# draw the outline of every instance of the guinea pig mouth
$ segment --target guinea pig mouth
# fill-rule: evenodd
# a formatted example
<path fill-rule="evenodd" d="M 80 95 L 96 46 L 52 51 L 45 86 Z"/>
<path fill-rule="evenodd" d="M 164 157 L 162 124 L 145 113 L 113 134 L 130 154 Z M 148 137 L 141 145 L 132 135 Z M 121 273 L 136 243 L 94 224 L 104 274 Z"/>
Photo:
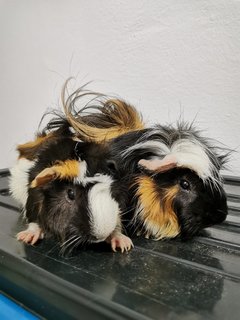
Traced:
<path fill-rule="evenodd" d="M 94 236 L 90 236 L 89 241 L 93 243 L 97 243 L 105 241 L 107 239 L 105 237 L 99 238 Z"/>
<path fill-rule="evenodd" d="M 208 222 L 207 220 L 205 224 L 204 223 L 204 228 L 210 227 L 216 224 L 219 224 L 226 220 L 227 215 L 227 211 L 219 210 L 217 210 L 216 214 L 212 215 L 214 214 L 209 214 L 209 217 L 211 217 Z"/>
<path fill-rule="evenodd" d="M 214 213 L 210 212 L 206 214 L 205 218 L 199 219 L 199 221 L 191 221 L 183 222 L 181 225 L 181 230 L 180 237 L 182 240 L 186 240 L 190 239 L 199 234 L 201 230 L 208 228 L 221 223 L 226 219 L 227 215 L 227 211 L 223 210 L 218 210 Z"/>

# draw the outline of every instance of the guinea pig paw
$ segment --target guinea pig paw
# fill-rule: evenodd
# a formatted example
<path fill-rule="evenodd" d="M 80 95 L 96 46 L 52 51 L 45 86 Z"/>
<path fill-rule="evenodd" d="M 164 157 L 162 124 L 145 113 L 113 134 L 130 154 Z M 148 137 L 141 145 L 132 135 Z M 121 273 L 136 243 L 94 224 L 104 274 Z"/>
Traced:
<path fill-rule="evenodd" d="M 128 237 L 122 234 L 118 234 L 113 236 L 112 237 L 110 241 L 112 250 L 115 252 L 117 251 L 117 247 L 123 253 L 125 250 L 126 252 L 132 249 L 131 248 L 135 247 L 134 246 L 131 239 Z"/>
<path fill-rule="evenodd" d="M 17 236 L 17 240 L 20 241 L 24 242 L 25 243 L 33 245 L 41 238 L 40 236 L 40 232 L 34 233 L 32 233 L 32 232 L 28 230 L 24 230 L 24 231 L 18 233 Z"/>
<path fill-rule="evenodd" d="M 41 229 L 38 225 L 34 223 L 30 223 L 27 229 L 18 233 L 17 236 L 16 235 L 18 241 L 21 241 L 27 244 L 29 244 L 34 245 L 38 240 L 43 238 L 44 236 L 44 235 Z"/>

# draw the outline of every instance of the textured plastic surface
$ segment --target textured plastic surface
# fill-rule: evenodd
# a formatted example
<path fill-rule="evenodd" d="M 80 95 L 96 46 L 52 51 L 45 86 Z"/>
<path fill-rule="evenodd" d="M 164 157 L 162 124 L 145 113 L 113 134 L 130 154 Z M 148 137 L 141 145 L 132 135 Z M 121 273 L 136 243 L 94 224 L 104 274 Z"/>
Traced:
<path fill-rule="evenodd" d="M 156 241 L 140 238 L 133 238 L 134 248 L 129 254 L 113 253 L 106 244 L 81 249 L 72 257 L 59 257 L 59 249 L 56 243 L 44 240 L 35 246 L 27 246 L 16 241 L 15 235 L 23 226 L 17 206 L 9 196 L 7 189 L 7 174 L 4 170 L 0 174 L 0 289 L 38 314 L 49 319 L 126 319 L 240 319 L 240 311 L 240 182 L 235 179 L 226 179 L 226 189 L 228 194 L 229 214 L 226 222 L 221 225 L 209 228 L 202 235 L 189 242 L 182 242 L 178 240 L 166 241 Z"/>

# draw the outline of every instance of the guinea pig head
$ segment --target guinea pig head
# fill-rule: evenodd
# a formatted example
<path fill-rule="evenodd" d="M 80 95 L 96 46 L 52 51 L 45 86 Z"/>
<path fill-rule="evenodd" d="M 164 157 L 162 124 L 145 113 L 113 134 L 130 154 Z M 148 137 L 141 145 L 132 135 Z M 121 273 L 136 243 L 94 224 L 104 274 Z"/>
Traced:
<path fill-rule="evenodd" d="M 115 229 L 119 222 L 119 216 L 120 212 L 118 204 L 113 198 L 111 192 L 112 178 L 106 174 L 96 174 L 92 176 L 87 176 L 87 165 L 85 161 L 72 160 L 72 168 L 67 168 L 69 161 L 58 163 L 50 168 L 47 168 L 38 174 L 31 184 L 27 206 L 33 210 L 38 211 L 38 221 L 45 234 L 57 236 L 63 247 L 67 248 L 71 248 L 82 243 L 97 242 L 104 241 Z M 34 209 L 34 203 L 38 205 Z"/>
<path fill-rule="evenodd" d="M 205 181 L 199 177 L 199 175 L 191 169 L 179 166 L 175 158 L 171 154 L 163 159 L 142 160 L 138 163 L 143 169 L 142 174 L 136 179 L 135 188 L 135 193 L 138 203 L 134 219 L 143 225 L 146 235 L 158 239 L 175 237 L 179 235 L 183 238 L 191 237 L 196 234 L 202 229 L 224 221 L 227 215 L 227 206 L 226 195 L 220 182 L 218 183 L 211 181 L 211 179 Z"/>
<path fill-rule="evenodd" d="M 171 180 L 178 185 L 178 191 L 174 200 L 173 204 L 180 226 L 182 238 L 189 238 L 196 234 L 202 229 L 223 222 L 226 218 L 228 210 L 227 205 L 227 200 L 225 192 L 221 185 L 216 186 L 216 184 L 209 181 L 205 183 L 192 171 L 188 169 L 180 169 L 180 168 L 168 173 Z M 161 177 L 165 179 L 169 177 Z"/>

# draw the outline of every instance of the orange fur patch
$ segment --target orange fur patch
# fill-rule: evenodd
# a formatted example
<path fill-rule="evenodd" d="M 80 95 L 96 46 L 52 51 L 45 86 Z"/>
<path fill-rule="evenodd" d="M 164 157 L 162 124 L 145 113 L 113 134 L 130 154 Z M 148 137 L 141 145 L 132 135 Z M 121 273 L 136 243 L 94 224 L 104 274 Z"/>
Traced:
<path fill-rule="evenodd" d="M 132 106 L 121 100 L 117 99 L 109 99 L 105 104 L 105 108 L 109 108 L 110 106 L 110 110 L 114 110 L 116 111 L 108 113 L 112 116 L 112 118 L 116 124 L 117 122 L 123 129 L 125 126 L 125 130 L 128 131 L 140 130 L 144 128 L 144 124 L 141 116 L 136 109 Z"/>
<path fill-rule="evenodd" d="M 65 98 L 63 93 L 63 105 L 66 118 L 71 125 L 76 131 L 76 135 L 81 139 L 85 141 L 90 141 L 101 142 L 112 139 L 127 132 L 139 130 L 143 129 L 144 125 L 140 115 L 134 107 L 128 104 L 123 101 L 116 99 L 109 100 L 102 104 L 98 109 L 99 112 L 94 112 L 88 116 L 81 116 L 80 112 L 77 117 L 72 114 L 71 106 L 71 102 L 67 100 L 64 102 Z M 81 97 L 81 93 L 77 91 L 76 94 L 77 96 Z"/>
<path fill-rule="evenodd" d="M 61 161 L 57 162 L 54 166 L 47 168 L 46 168 L 39 173 L 32 182 L 31 184 L 31 188 L 33 188 L 41 186 L 55 179 L 62 179 L 71 180 L 78 176 L 80 171 L 80 163 L 76 160 L 67 160 L 65 161 Z"/>
<path fill-rule="evenodd" d="M 115 138 L 127 132 L 139 130 L 143 128 L 143 126 L 142 126 L 138 128 L 133 128 L 116 126 L 104 128 L 99 128 L 82 123 L 81 124 L 79 120 L 71 120 L 71 124 L 79 135 L 80 132 L 80 137 L 82 138 L 86 141 L 93 141 L 99 143 Z"/>
<path fill-rule="evenodd" d="M 140 219 L 143 223 L 147 233 L 147 236 L 152 236 L 158 240 L 164 238 L 171 238 L 179 235 L 180 229 L 176 215 L 173 210 L 173 201 L 178 191 L 178 187 L 174 186 L 165 190 L 161 190 L 162 194 L 160 196 L 157 186 L 153 180 L 149 176 L 145 176 L 137 179 L 136 183 L 137 189 L 136 196 L 138 196 L 139 202 L 139 210 L 137 214 Z"/>
<path fill-rule="evenodd" d="M 59 161 L 54 167 L 58 178 L 63 179 L 72 179 L 78 176 L 79 174 L 79 165 L 80 165 L 79 161 L 75 160 L 68 160 L 64 161 Z"/>
<path fill-rule="evenodd" d="M 42 136 L 37 136 L 35 140 L 22 144 L 18 145 L 17 148 L 17 149 L 19 153 L 19 158 L 25 158 L 31 160 L 35 159 L 36 155 L 36 153 L 41 145 L 45 142 L 53 137 L 53 133 L 49 133 L 49 134 Z"/>

